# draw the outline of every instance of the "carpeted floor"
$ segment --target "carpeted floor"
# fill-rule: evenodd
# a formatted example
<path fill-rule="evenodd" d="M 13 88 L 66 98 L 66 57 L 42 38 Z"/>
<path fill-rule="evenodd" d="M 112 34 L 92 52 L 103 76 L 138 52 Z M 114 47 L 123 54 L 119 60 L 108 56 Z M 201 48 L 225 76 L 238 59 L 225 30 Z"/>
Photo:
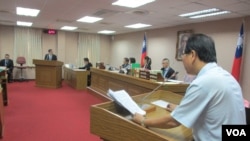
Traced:
<path fill-rule="evenodd" d="M 101 101 L 85 91 L 84 90 L 80 91 L 75 90 L 67 85 L 63 83 L 63 87 L 58 89 L 39 88 L 35 86 L 35 81 L 30 81 L 28 82 L 15 82 L 8 85 L 8 91 L 9 105 L 4 108 L 5 110 L 4 122 L 5 126 L 3 138 L 2 137 L 1 141 L 101 141 L 99 137 L 91 134 L 89 129 L 90 123 L 90 115 L 89 111 L 90 105 L 96 104 L 101 102 Z"/>

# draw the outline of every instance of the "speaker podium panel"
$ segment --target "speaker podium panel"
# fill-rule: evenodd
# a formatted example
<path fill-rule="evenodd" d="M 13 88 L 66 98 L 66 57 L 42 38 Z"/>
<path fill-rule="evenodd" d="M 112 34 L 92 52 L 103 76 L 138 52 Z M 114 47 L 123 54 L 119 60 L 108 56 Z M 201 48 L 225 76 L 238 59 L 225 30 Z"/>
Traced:
<path fill-rule="evenodd" d="M 35 74 L 36 80 L 35 78 L 36 86 L 40 87 L 51 88 L 58 88 L 62 86 L 62 68 L 63 62 L 57 61 L 53 61 L 41 60 L 33 59 L 33 65 L 34 63 L 36 67 Z"/>

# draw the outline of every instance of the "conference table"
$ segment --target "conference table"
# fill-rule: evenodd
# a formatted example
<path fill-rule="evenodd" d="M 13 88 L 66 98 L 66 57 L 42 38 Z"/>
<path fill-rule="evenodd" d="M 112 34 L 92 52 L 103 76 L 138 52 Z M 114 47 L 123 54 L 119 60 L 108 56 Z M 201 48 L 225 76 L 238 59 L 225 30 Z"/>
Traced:
<path fill-rule="evenodd" d="M 173 92 L 177 94 L 184 95 L 186 90 L 189 85 L 189 84 L 180 83 L 164 82 L 158 82 L 156 81 L 143 79 L 136 76 L 129 75 L 118 73 L 118 71 L 110 71 L 105 69 L 101 69 L 92 67 L 91 70 L 91 86 L 87 88 L 91 93 L 105 101 L 110 101 L 110 99 L 107 95 L 107 91 L 110 89 L 114 91 L 119 90 L 123 90 L 127 91 L 130 96 L 133 96 L 152 91 L 158 88 L 157 90 L 165 90 Z"/>
<path fill-rule="evenodd" d="M 64 81 L 70 86 L 77 90 L 83 90 L 87 88 L 88 79 L 88 75 L 91 73 L 89 71 L 82 69 L 72 68 L 69 64 L 65 64 L 63 68 L 64 68 Z"/>

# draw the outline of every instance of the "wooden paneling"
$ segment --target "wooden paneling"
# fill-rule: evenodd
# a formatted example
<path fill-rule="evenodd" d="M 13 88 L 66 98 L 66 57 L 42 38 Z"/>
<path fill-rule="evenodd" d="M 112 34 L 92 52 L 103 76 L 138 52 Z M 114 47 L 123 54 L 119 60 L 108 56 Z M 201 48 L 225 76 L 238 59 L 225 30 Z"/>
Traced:
<path fill-rule="evenodd" d="M 0 87 L 0 138 L 3 138 L 4 130 L 4 106 L 3 101 L 2 90 Z"/>
<path fill-rule="evenodd" d="M 64 81 L 69 85 L 74 88 L 78 90 L 82 90 L 87 88 L 88 74 L 89 76 L 90 72 L 85 70 L 73 69 L 67 67 L 63 67 L 64 69 Z"/>
<path fill-rule="evenodd" d="M 108 90 L 109 89 L 115 90 L 119 90 L 124 89 L 125 90 L 132 96 L 152 91 L 153 90 L 160 85 L 160 84 L 155 81 L 142 79 L 134 76 L 119 73 L 95 68 L 91 68 L 91 85 L 88 90 L 96 91 L 100 94 L 105 95 L 105 97 Z M 186 89 L 188 86 L 188 84 L 163 84 L 159 89 L 171 91 L 182 95 L 185 93 Z"/>
<path fill-rule="evenodd" d="M 4 70 L 0 72 L 0 84 L 2 88 L 1 92 L 2 94 L 2 99 L 4 106 L 7 106 L 8 104 L 8 97 L 7 82 L 8 82 L 7 77 L 8 79 L 7 74 L 7 70 Z"/>
<path fill-rule="evenodd" d="M 90 123 L 90 129 L 91 133 L 99 136 L 106 141 L 193 141 L 192 135 L 192 131 L 182 125 L 175 128 L 169 129 L 145 128 L 131 121 L 130 119 L 126 118 L 126 114 L 123 112 L 122 108 L 118 106 L 113 102 L 108 102 L 91 106 L 90 115 L 91 118 Z M 180 100 L 183 99 L 181 95 L 166 91 L 158 90 L 153 95 L 148 98 L 150 102 L 160 99 L 165 100 L 172 103 L 179 104 Z M 166 114 L 171 114 L 163 108 L 157 107 L 156 106 L 156 110 L 146 114 L 146 118 L 153 118 L 160 117 Z M 133 97 L 134 100 L 140 99 L 146 95 L 146 94 Z"/>

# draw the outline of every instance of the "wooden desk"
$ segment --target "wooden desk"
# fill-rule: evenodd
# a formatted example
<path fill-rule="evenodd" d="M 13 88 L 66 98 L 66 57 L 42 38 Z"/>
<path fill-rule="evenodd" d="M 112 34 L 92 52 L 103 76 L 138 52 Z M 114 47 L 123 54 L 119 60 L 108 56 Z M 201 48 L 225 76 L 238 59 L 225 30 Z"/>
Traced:
<path fill-rule="evenodd" d="M 120 107 L 119 107 L 113 102 L 108 102 L 91 106 L 90 117 L 90 129 L 91 133 L 99 136 L 106 141 L 193 141 L 191 128 L 190 130 L 182 125 L 175 128 L 169 129 L 149 128 L 145 128 L 135 123 L 129 119 L 125 118 L 125 116 Z M 148 101 L 145 103 L 149 103 L 155 100 L 159 100 L 159 99 L 167 101 L 172 103 L 179 104 L 180 100 L 183 99 L 181 95 L 166 91 L 159 90 L 152 95 L 148 97 Z M 156 106 L 156 110 L 146 114 L 146 117 L 150 118 L 159 117 L 170 113 L 164 109 Z M 136 101 L 140 99 L 147 94 L 142 94 L 144 95 L 139 95 L 132 98 Z"/>
<path fill-rule="evenodd" d="M 3 98 L 2 93 L 3 95 L 2 90 L 0 87 L 0 138 L 4 138 L 3 137 L 4 132 L 3 134 L 4 131 L 4 109 Z"/>
<path fill-rule="evenodd" d="M 91 68 L 91 86 L 87 88 L 92 92 L 98 96 L 102 96 L 100 97 L 107 101 L 110 100 L 106 95 L 108 89 L 117 90 L 125 89 L 131 96 L 149 92 L 156 88 L 156 87 L 160 85 L 160 84 L 155 81 L 147 80 L 136 77 L 130 75 L 122 74 L 115 72 L 104 70 L 103 69 Z M 159 89 L 171 91 L 175 93 L 183 95 L 185 93 L 186 89 L 188 86 L 188 84 L 173 84 L 165 83 L 165 85 L 161 86 Z"/>
<path fill-rule="evenodd" d="M 82 90 L 87 88 L 88 74 L 89 76 L 90 72 L 85 70 L 79 69 L 72 69 L 68 67 L 64 66 L 63 69 L 64 67 L 64 79 L 67 84 L 74 88 L 78 90 Z"/>
<path fill-rule="evenodd" d="M 6 71 L 8 70 L 4 70 L 0 72 L 0 82 L 2 89 L 1 91 L 2 95 L 1 94 L 2 98 L 2 99 L 4 106 L 7 106 L 8 104 L 8 100 L 7 85 L 8 81 L 7 76 L 7 72 Z"/>

